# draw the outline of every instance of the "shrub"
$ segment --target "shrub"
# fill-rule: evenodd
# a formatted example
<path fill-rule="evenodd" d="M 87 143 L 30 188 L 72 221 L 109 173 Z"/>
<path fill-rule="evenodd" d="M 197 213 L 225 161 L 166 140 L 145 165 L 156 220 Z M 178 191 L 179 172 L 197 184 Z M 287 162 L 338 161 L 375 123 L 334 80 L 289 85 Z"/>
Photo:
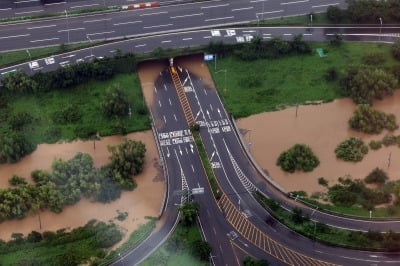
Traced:
<path fill-rule="evenodd" d="M 392 46 L 392 54 L 395 59 L 400 60 L 400 40 L 396 41 Z"/>
<path fill-rule="evenodd" d="M 348 122 L 351 128 L 355 130 L 370 134 L 379 134 L 383 129 L 387 129 L 392 131 L 398 128 L 398 126 L 396 123 L 396 117 L 392 114 L 387 114 L 381 111 L 372 108 L 367 104 L 360 104 L 354 111 L 352 116 Z"/>
<path fill-rule="evenodd" d="M 9 118 L 9 123 L 12 129 L 16 131 L 18 131 L 22 130 L 23 127 L 29 124 L 33 121 L 33 117 L 28 112 L 24 111 L 20 112 L 19 112 L 13 115 Z"/>
<path fill-rule="evenodd" d="M 368 148 L 360 138 L 352 137 L 351 137 L 338 145 L 335 150 L 336 156 L 341 159 L 345 161 L 350 161 L 357 162 L 362 160 L 364 156 L 368 153 Z"/>
<path fill-rule="evenodd" d="M 74 133 L 78 138 L 83 139 L 89 139 L 95 136 L 97 131 L 96 130 L 96 129 L 92 127 L 87 125 L 80 124 L 76 126 L 74 130 Z"/>
<path fill-rule="evenodd" d="M 64 124 L 75 123 L 79 121 L 81 119 L 82 115 L 79 110 L 77 106 L 72 105 L 68 105 L 60 110 L 55 111 L 52 115 L 52 119 L 54 123 L 59 124 Z"/>
<path fill-rule="evenodd" d="M 243 78 L 242 78 L 238 81 L 239 87 L 240 85 L 243 89 L 248 88 L 253 88 L 261 86 L 263 81 L 263 77 L 260 75 L 256 73 L 252 73 Z"/>
<path fill-rule="evenodd" d="M 130 107 L 127 94 L 118 86 L 113 85 L 115 86 L 110 87 L 105 94 L 102 104 L 103 111 L 107 117 L 115 117 L 113 116 L 121 117 L 125 116 L 129 113 L 129 109 Z"/>
<path fill-rule="evenodd" d="M 338 75 L 337 71 L 335 67 L 331 67 L 327 69 L 325 75 L 325 79 L 328 81 L 333 81 L 337 80 L 338 76 Z"/>
<path fill-rule="evenodd" d="M 341 46 L 343 42 L 343 36 L 340 34 L 335 33 L 331 39 L 330 40 L 330 44 L 333 46 Z"/>
<path fill-rule="evenodd" d="M 373 99 L 381 99 L 387 95 L 392 95 L 394 90 L 397 86 L 397 79 L 390 73 L 388 73 L 381 69 L 376 68 L 362 67 L 350 69 L 346 77 L 342 81 L 342 88 L 343 94 L 352 98 L 355 103 L 360 104 L 371 103 Z"/>
<path fill-rule="evenodd" d="M 268 266 L 270 265 L 268 261 L 260 259 L 260 260 L 255 259 L 249 256 L 246 256 L 243 261 L 243 265 L 246 266 Z"/>
<path fill-rule="evenodd" d="M 374 150 L 377 150 L 381 148 L 382 146 L 382 141 L 377 141 L 373 140 L 369 143 L 369 147 Z"/>
<path fill-rule="evenodd" d="M 353 192 L 348 191 L 345 186 L 339 185 L 340 184 L 336 184 L 329 188 L 328 195 L 328 197 L 331 202 L 336 205 L 346 206 L 350 206 L 354 205 L 357 201 L 357 194 Z"/>
<path fill-rule="evenodd" d="M 328 187 L 328 182 L 324 177 L 320 177 L 319 179 L 318 177 L 318 184 L 325 187 Z"/>
<path fill-rule="evenodd" d="M 388 177 L 386 173 L 381 169 L 377 168 L 375 168 L 372 172 L 367 175 L 365 179 L 365 182 L 369 184 L 370 183 L 375 183 L 381 185 L 385 183 L 388 179 Z"/>
<path fill-rule="evenodd" d="M 9 179 L 9 183 L 14 186 L 23 185 L 27 184 L 26 180 L 25 179 L 25 178 L 15 175 L 13 175 L 12 178 Z"/>
<path fill-rule="evenodd" d="M 344 17 L 345 16 L 345 12 L 341 9 L 339 7 L 335 6 L 332 5 L 327 8 L 327 17 L 331 22 L 336 23 L 340 23 Z"/>
<path fill-rule="evenodd" d="M 295 207 L 292 211 L 292 213 L 291 217 L 292 221 L 296 224 L 300 224 L 304 222 L 305 218 L 304 219 L 303 213 L 301 209 L 297 207 Z"/>
<path fill-rule="evenodd" d="M 386 146 L 396 145 L 397 143 L 397 137 L 393 135 L 385 135 L 383 139 L 382 138 L 382 143 Z"/>
<path fill-rule="evenodd" d="M 22 93 L 30 93 L 35 92 L 38 86 L 38 84 L 27 74 L 22 70 L 17 70 L 19 71 L 9 73 L 3 77 L 2 82 L 4 86 L 7 90 L 11 92 Z"/>
<path fill-rule="evenodd" d="M 30 153 L 37 147 L 31 143 L 26 137 L 25 135 L 18 133 L 9 133 L 6 135 L 0 136 L 0 163 L 13 163 L 19 161 L 21 158 Z"/>
<path fill-rule="evenodd" d="M 362 58 L 362 60 L 363 64 L 371 66 L 379 66 L 384 64 L 385 62 L 385 56 L 383 53 L 379 52 L 375 53 L 373 53 L 364 55 Z"/>
<path fill-rule="evenodd" d="M 281 153 L 277 160 L 277 165 L 281 166 L 282 170 L 292 173 L 296 170 L 301 170 L 307 172 L 311 171 L 320 164 L 319 160 L 312 151 L 307 145 L 301 144 L 296 144 L 287 150 Z"/>
<path fill-rule="evenodd" d="M 60 127 L 51 127 L 45 130 L 44 134 L 46 140 L 46 143 L 54 143 L 58 141 L 61 138 L 62 132 Z"/>

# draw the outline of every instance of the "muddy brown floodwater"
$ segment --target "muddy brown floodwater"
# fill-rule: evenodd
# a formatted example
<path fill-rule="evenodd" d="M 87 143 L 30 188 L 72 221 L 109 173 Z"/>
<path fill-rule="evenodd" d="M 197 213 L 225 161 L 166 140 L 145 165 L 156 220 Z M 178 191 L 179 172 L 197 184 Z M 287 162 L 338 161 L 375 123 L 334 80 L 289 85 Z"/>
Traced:
<path fill-rule="evenodd" d="M 318 105 L 311 105 L 299 106 L 297 119 L 295 115 L 297 109 L 293 107 L 280 111 L 262 113 L 238 120 L 238 126 L 245 131 L 244 138 L 246 143 L 252 141 L 251 152 L 260 167 L 266 170 L 274 181 L 288 191 L 303 190 L 310 194 L 319 191 L 327 191 L 324 187 L 318 185 L 318 178 L 323 177 L 329 181 L 329 185 L 336 183 L 337 178 L 348 174 L 355 178 L 363 179 L 374 167 L 379 167 L 387 172 L 391 180 L 400 180 L 400 148 L 396 146 L 384 147 L 376 151 L 370 149 L 362 161 L 357 163 L 345 162 L 336 158 L 334 151 L 337 145 L 342 141 L 351 136 L 361 137 L 367 145 L 371 140 L 381 140 L 389 131 L 385 131 L 378 135 L 367 135 L 351 130 L 348 126 L 348 121 L 356 105 L 349 99 L 339 99 L 329 103 Z M 276 161 L 281 152 L 289 148 L 296 143 L 302 143 L 310 146 L 320 161 L 320 165 L 310 173 L 296 172 L 291 174 L 283 171 L 276 165 Z M 394 95 L 386 98 L 382 101 L 374 102 L 373 107 L 382 111 L 395 114 L 399 124 L 400 116 L 400 91 L 396 91 Z M 400 135 L 400 129 L 391 133 Z M 388 168 L 388 161 L 391 153 L 391 164 Z"/>
<path fill-rule="evenodd" d="M 125 238 L 141 224 L 146 223 L 145 216 L 158 216 L 164 192 L 164 184 L 163 176 L 158 164 L 158 156 L 156 147 L 151 130 L 142 132 L 132 133 L 125 136 L 116 136 L 104 137 L 95 143 L 95 149 L 92 141 L 77 141 L 68 143 L 50 144 L 40 144 L 35 151 L 16 164 L 0 164 L 0 188 L 9 187 L 8 180 L 13 174 L 22 176 L 32 183 L 30 172 L 35 169 L 51 169 L 51 163 L 55 157 L 66 159 L 73 157 L 78 152 L 83 152 L 91 155 L 97 167 L 107 163 L 109 155 L 107 148 L 108 145 L 115 145 L 122 142 L 125 137 L 129 139 L 139 140 L 145 143 L 147 150 L 145 160 L 144 171 L 139 175 L 134 177 L 137 183 L 137 188 L 132 191 L 127 191 L 123 192 L 120 198 L 108 204 L 94 203 L 86 199 L 81 200 L 75 205 L 66 207 L 59 215 L 48 210 L 40 213 L 42 227 L 40 230 L 39 221 L 39 214 L 28 216 L 21 220 L 6 221 L 0 224 L 0 239 L 8 240 L 13 232 L 19 232 L 26 235 L 33 230 L 41 232 L 46 231 L 53 231 L 63 228 L 74 228 L 86 224 L 89 220 L 94 219 L 100 220 L 106 222 L 112 220 L 126 230 Z M 114 218 L 118 215 L 117 210 L 121 212 L 128 212 L 127 218 L 121 222 Z"/>

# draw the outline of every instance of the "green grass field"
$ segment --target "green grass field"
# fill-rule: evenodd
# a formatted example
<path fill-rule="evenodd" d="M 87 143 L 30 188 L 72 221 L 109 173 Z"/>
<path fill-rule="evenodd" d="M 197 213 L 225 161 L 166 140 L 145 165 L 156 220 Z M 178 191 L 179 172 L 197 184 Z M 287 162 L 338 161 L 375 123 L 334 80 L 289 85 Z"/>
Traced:
<path fill-rule="evenodd" d="M 286 25 L 293 25 L 306 26 L 311 25 L 310 21 L 310 17 L 308 13 L 307 15 L 294 16 L 288 17 L 283 17 L 271 19 L 261 20 L 261 17 L 260 20 L 259 25 L 262 26 Z M 331 24 L 333 23 L 328 20 L 326 13 L 319 13 L 317 14 L 313 14 L 313 25 Z M 251 24 L 254 25 L 258 25 L 258 24 L 257 20 Z"/>
<path fill-rule="evenodd" d="M 168 266 L 185 265 L 198 266 L 202 266 L 209 265 L 209 263 L 200 261 L 193 255 L 189 244 L 197 240 L 201 240 L 201 237 L 199 229 L 196 225 L 189 227 L 185 227 L 179 224 L 175 230 L 165 243 L 162 244 L 153 254 L 140 264 L 142 266 L 166 265 Z"/>
<path fill-rule="evenodd" d="M 234 56 L 224 58 L 217 60 L 217 70 L 227 69 L 226 86 L 223 71 L 215 74 L 213 62 L 208 64 L 219 92 L 227 109 L 236 117 L 244 117 L 261 112 L 278 110 L 285 107 L 304 103 L 308 101 L 317 101 L 321 100 L 325 102 L 341 97 L 339 81 L 327 82 L 324 77 L 327 69 L 334 66 L 339 73 L 339 77 L 344 75 L 349 66 L 360 64 L 364 55 L 379 52 L 384 54 L 386 67 L 394 66 L 395 62 L 390 53 L 390 45 L 382 44 L 354 43 L 345 43 L 340 47 L 334 47 L 326 43 L 310 43 L 314 52 L 310 55 L 295 55 L 269 60 L 258 60 L 251 62 L 242 61 Z M 256 75 L 262 79 L 262 85 L 250 88 L 243 86 L 250 75 Z M 315 48 L 324 48 L 328 56 L 322 58 L 315 52 Z"/>
<path fill-rule="evenodd" d="M 8 116 L 21 111 L 28 111 L 34 118 L 34 122 L 26 126 L 24 130 L 32 142 L 37 144 L 42 143 L 49 143 L 59 140 L 70 140 L 75 139 L 75 127 L 82 125 L 96 129 L 102 136 L 107 135 L 118 134 L 118 126 L 123 125 L 128 132 L 150 129 L 150 120 L 144 105 L 143 97 L 140 84 L 136 73 L 122 74 L 116 75 L 113 79 L 105 81 L 91 81 L 70 89 L 60 90 L 55 90 L 50 92 L 27 95 L 15 95 L 9 96 Z M 132 117 L 128 116 L 120 120 L 107 118 L 102 112 L 101 105 L 103 94 L 107 88 L 117 83 L 127 94 L 132 107 Z M 69 105 L 74 106 L 82 115 L 81 120 L 73 124 L 55 124 L 52 118 L 53 113 Z M 61 133 L 58 138 L 48 133 L 55 129 L 60 129 Z M 0 122 L 0 131 L 5 131 L 8 124 L 5 122 Z"/>

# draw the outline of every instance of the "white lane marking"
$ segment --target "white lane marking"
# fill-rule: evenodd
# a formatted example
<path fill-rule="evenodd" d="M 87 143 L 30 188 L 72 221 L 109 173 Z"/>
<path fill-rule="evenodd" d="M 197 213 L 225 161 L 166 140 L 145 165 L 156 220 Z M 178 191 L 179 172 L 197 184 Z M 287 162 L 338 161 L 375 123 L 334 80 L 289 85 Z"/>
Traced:
<path fill-rule="evenodd" d="M 209 19 L 204 20 L 206 21 L 212 21 L 219 20 L 230 19 L 234 18 L 234 16 L 231 16 L 227 17 L 215 18 Z"/>
<path fill-rule="evenodd" d="M 70 61 L 67 60 L 67 61 L 60 62 L 59 64 L 61 65 L 68 64 Z"/>
<path fill-rule="evenodd" d="M 18 12 L 14 13 L 17 15 L 22 14 L 35 13 L 42 12 L 45 10 L 35 10 L 31 11 Z"/>
<path fill-rule="evenodd" d="M 139 45 L 134 46 L 136 47 L 143 47 L 147 45 L 145 44 L 141 44 Z"/>
<path fill-rule="evenodd" d="M 161 43 L 170 43 L 172 41 L 170 40 L 163 40 L 165 41 L 161 41 Z"/>
<path fill-rule="evenodd" d="M 169 159 L 170 155 L 170 152 L 168 147 L 166 147 L 167 149 L 167 156 Z"/>
<path fill-rule="evenodd" d="M 282 35 L 286 36 L 291 36 L 293 34 L 289 33 L 286 33 Z"/>
<path fill-rule="evenodd" d="M 85 5 L 75 6 L 69 7 L 72 9 L 74 9 L 83 7 L 96 6 L 100 4 L 98 3 L 94 3 L 96 4 L 89 4 Z"/>
<path fill-rule="evenodd" d="M 160 99 L 158 102 L 161 109 L 162 105 Z"/>
<path fill-rule="evenodd" d="M 183 38 L 182 40 L 184 41 L 191 40 L 193 39 L 191 38 Z"/>
<path fill-rule="evenodd" d="M 213 111 L 213 108 L 211 104 L 209 104 L 211 111 Z"/>
<path fill-rule="evenodd" d="M 167 87 L 165 83 L 163 84 L 164 86 L 165 91 L 167 91 Z"/>
<path fill-rule="evenodd" d="M 305 33 L 302 35 L 307 36 L 312 36 L 312 33 Z"/>
<path fill-rule="evenodd" d="M 88 35 L 94 35 L 109 34 L 116 32 L 114 31 L 110 31 L 108 32 L 103 32 L 95 33 L 85 34 Z"/>
<path fill-rule="evenodd" d="M 186 155 L 187 154 L 189 154 L 188 151 L 187 147 L 185 146 Z"/>
<path fill-rule="evenodd" d="M 75 56 L 75 54 L 71 54 L 73 55 L 63 56 L 60 58 L 70 58 Z"/>
<path fill-rule="evenodd" d="M 199 7 L 202 9 L 216 8 L 220 7 L 229 6 L 230 5 L 228 2 L 227 4 L 223 4 L 211 6 L 207 6 Z"/>
<path fill-rule="evenodd" d="M 214 226 L 213 228 L 213 231 L 216 236 L 216 231 Z"/>
<path fill-rule="evenodd" d="M 0 39 L 5 39 L 12 38 L 23 37 L 30 36 L 30 34 L 25 34 L 21 35 L 17 35 L 11 36 L 0 37 Z"/>
<path fill-rule="evenodd" d="M 166 118 L 164 114 L 163 116 L 165 124 L 167 124 Z"/>
<path fill-rule="evenodd" d="M 202 38 L 207 39 L 212 38 L 212 36 L 205 36 Z"/>
<path fill-rule="evenodd" d="M 172 107 L 172 103 L 169 97 L 169 103 Z"/>
<path fill-rule="evenodd" d="M 182 150 L 180 146 L 181 145 L 178 145 L 179 151 L 182 157 L 183 153 Z"/>
<path fill-rule="evenodd" d="M 141 23 L 144 21 L 137 20 L 139 21 L 124 22 L 112 24 L 115 26 L 121 25 L 132 24 Z"/>
<path fill-rule="evenodd" d="M 312 8 L 325 7 L 330 6 L 339 5 L 339 3 L 329 3 L 331 4 L 318 5 L 312 6 Z"/>
<path fill-rule="evenodd" d="M 154 89 L 155 93 L 157 93 L 157 90 L 155 86 Z"/>
<path fill-rule="evenodd" d="M 0 9 L 0 11 L 12 10 L 10 9 L 12 8 L 2 8 L 4 9 Z"/>
<path fill-rule="evenodd" d="M 85 30 L 85 28 L 75 28 L 71 29 L 60 30 L 57 32 L 61 32 L 74 31 L 81 30 Z"/>
<path fill-rule="evenodd" d="M 173 117 L 174 116 L 175 121 L 178 121 L 176 115 L 174 113 Z"/>
<path fill-rule="evenodd" d="M 251 6 L 252 7 L 239 8 L 230 10 L 232 11 L 232 12 L 245 10 L 249 10 L 255 8 Z"/>
<path fill-rule="evenodd" d="M 60 38 L 54 37 L 56 38 L 52 38 L 46 39 L 37 40 L 29 41 L 32 43 L 39 42 L 50 41 L 54 40 L 58 40 Z"/>
<path fill-rule="evenodd" d="M 26 28 L 29 30 L 36 29 L 47 28 L 51 27 L 55 27 L 58 25 L 46 25 L 42 26 L 38 26 Z"/>
<path fill-rule="evenodd" d="M 191 163 L 191 165 L 192 171 L 195 172 L 194 167 Z"/>
<path fill-rule="evenodd" d="M 170 17 L 170 19 L 182 18 L 187 17 L 200 16 L 205 14 L 203 13 L 197 13 L 195 14 L 189 14 L 185 15 L 175 16 Z"/>
<path fill-rule="evenodd" d="M 252 3 L 257 3 L 262 2 L 266 2 L 269 0 L 253 0 L 249 2 Z"/>
<path fill-rule="evenodd" d="M 66 2 L 60 2 L 56 3 L 50 3 L 44 5 L 47 6 L 62 4 L 66 4 Z"/>
<path fill-rule="evenodd" d="M 298 0 L 300 1 L 295 1 L 282 3 L 279 5 L 288 5 L 300 3 L 309 2 L 309 0 Z"/>
<path fill-rule="evenodd" d="M 270 11 L 264 12 L 256 13 L 256 15 L 268 14 L 277 13 L 284 12 L 284 10 L 276 10 L 274 11 Z"/>
<path fill-rule="evenodd" d="M 148 26 L 142 27 L 145 29 L 155 28 L 162 27 L 166 27 L 174 25 L 172 24 L 163 24 L 161 25 Z"/>
<path fill-rule="evenodd" d="M 166 11 L 161 11 L 163 12 L 150 13 L 144 14 L 139 15 L 141 16 L 148 16 L 152 15 L 165 14 L 169 12 Z"/>
<path fill-rule="evenodd" d="M 111 18 L 106 18 L 102 19 L 98 19 L 94 20 L 83 21 L 83 23 L 91 23 L 95 22 L 108 21 L 113 19 Z"/>
<path fill-rule="evenodd" d="M 205 95 L 207 95 L 207 92 L 205 88 L 204 91 Z"/>
<path fill-rule="evenodd" d="M 20 1 L 14 1 L 15 4 L 22 3 L 33 2 L 37 2 L 40 0 L 22 0 Z"/>

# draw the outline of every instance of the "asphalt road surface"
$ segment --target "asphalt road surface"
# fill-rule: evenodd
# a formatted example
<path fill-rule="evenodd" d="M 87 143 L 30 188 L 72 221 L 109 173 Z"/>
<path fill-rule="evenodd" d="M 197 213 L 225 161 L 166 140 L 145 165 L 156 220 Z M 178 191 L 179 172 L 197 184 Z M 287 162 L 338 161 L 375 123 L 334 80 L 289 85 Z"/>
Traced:
<path fill-rule="evenodd" d="M 338 0 L 334 3 L 328 0 L 309 0 L 289 2 L 283 2 L 279 0 L 271 0 L 267 1 L 261 0 L 215 0 L 213 1 L 199 2 L 135 10 L 131 10 L 101 14 L 87 14 L 83 16 L 69 16 L 50 18 L 44 20 L 6 23 L 0 24 L 0 51 L 12 50 L 46 46 L 64 43 L 71 43 L 149 35 L 187 30 L 196 30 L 259 20 L 304 14 L 312 12 L 324 12 L 329 5 L 344 6 L 344 0 Z"/>

